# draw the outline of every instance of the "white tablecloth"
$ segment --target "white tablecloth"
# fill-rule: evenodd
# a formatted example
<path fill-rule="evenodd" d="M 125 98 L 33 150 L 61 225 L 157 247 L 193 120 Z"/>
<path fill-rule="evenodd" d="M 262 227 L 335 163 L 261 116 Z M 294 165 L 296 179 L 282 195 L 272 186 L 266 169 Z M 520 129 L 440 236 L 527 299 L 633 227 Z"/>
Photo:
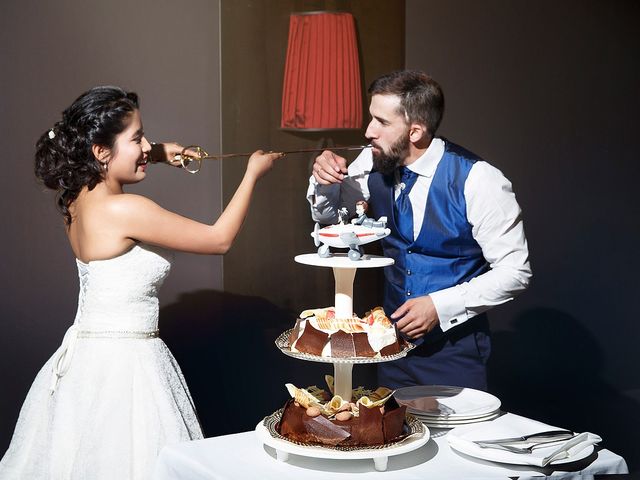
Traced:
<path fill-rule="evenodd" d="M 254 431 L 205 439 L 164 447 L 158 458 L 154 480 L 254 479 L 293 480 L 321 480 L 361 478 L 371 480 L 406 479 L 453 479 L 506 479 L 510 477 L 524 478 L 546 476 L 561 479 L 592 479 L 594 474 L 618 474 L 629 473 L 624 459 L 609 450 L 597 448 L 593 455 L 579 462 L 544 468 L 493 463 L 476 459 L 451 450 L 446 441 L 447 430 L 431 429 L 431 440 L 424 446 L 412 452 L 389 457 L 387 471 L 375 471 L 373 460 L 368 459 L 352 460 L 320 459 L 291 455 L 286 463 L 276 460 L 275 450 L 262 444 Z"/>

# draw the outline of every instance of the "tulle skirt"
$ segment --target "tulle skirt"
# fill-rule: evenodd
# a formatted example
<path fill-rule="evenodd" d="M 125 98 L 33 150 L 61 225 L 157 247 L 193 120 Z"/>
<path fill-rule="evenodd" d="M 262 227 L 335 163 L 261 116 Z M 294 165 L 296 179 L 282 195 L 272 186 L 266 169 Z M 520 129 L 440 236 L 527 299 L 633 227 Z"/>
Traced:
<path fill-rule="evenodd" d="M 68 371 L 61 377 L 53 394 L 50 390 L 54 358 L 49 359 L 35 379 L 23 405 L 10 446 L 0 464 L 0 480 L 75 479 L 94 479 L 117 480 L 150 478 L 158 452 L 166 445 L 183 441 L 202 438 L 202 433 L 186 383 L 177 362 L 161 339 L 101 338 L 84 338 L 77 341 Z"/>

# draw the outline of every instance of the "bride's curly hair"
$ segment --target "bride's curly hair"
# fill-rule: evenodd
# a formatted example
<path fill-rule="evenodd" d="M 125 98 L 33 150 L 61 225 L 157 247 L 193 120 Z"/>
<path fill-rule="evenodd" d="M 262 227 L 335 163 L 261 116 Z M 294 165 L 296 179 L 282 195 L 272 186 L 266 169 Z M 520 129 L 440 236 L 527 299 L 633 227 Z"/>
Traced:
<path fill-rule="evenodd" d="M 36 144 L 35 163 L 35 175 L 45 186 L 57 192 L 57 205 L 64 217 L 67 225 L 71 224 L 72 220 L 69 207 L 85 185 L 91 190 L 104 179 L 104 169 L 92 153 L 92 145 L 98 145 L 113 149 L 117 136 L 126 129 L 130 115 L 139 108 L 138 97 L 135 92 L 127 92 L 120 88 L 112 86 L 94 87 L 80 96 L 62 113 L 62 119 L 40 137 Z"/>

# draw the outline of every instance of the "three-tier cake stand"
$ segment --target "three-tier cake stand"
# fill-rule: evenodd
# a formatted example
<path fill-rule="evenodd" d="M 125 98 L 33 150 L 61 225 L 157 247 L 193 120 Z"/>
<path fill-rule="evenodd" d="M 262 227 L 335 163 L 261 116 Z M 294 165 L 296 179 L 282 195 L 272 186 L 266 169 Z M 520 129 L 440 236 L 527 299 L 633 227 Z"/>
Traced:
<path fill-rule="evenodd" d="M 427 443 L 430 437 L 428 428 L 414 417 L 408 418 L 411 434 L 402 441 L 378 447 L 336 447 L 302 444 L 290 441 L 278 434 L 275 430 L 282 411 L 278 411 L 257 424 L 256 431 L 262 442 L 276 450 L 276 458 L 281 461 L 288 461 L 290 453 L 309 457 L 333 459 L 357 459 L 368 458 L 373 459 L 376 470 L 383 471 L 387 468 L 388 457 L 412 451 Z M 295 261 L 306 265 L 332 268 L 335 280 L 335 318 L 351 318 L 353 314 L 353 284 L 357 268 L 379 268 L 391 265 L 395 262 L 390 258 L 372 255 L 363 255 L 361 259 L 356 261 L 350 260 L 346 254 L 335 254 L 323 259 L 316 253 L 295 256 Z M 334 393 L 345 399 L 350 399 L 352 395 L 352 370 L 354 364 L 367 364 L 391 361 L 404 357 L 415 346 L 408 344 L 397 354 L 378 357 L 360 357 L 332 358 L 291 351 L 289 343 L 290 330 L 282 333 L 276 341 L 276 345 L 284 354 L 302 360 L 334 364 Z"/>

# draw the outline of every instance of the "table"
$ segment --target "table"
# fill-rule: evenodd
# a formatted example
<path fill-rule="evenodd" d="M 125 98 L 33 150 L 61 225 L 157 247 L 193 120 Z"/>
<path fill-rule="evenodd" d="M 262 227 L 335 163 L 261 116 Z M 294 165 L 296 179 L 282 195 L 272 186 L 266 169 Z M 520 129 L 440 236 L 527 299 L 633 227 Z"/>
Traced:
<path fill-rule="evenodd" d="M 547 468 L 501 464 L 484 461 L 460 454 L 450 449 L 446 440 L 447 430 L 431 429 L 431 438 L 427 444 L 412 452 L 396 456 L 389 457 L 387 471 L 375 471 L 374 464 L 370 459 L 352 460 L 329 460 L 290 455 L 287 463 L 276 460 L 275 450 L 262 444 L 254 431 L 215 437 L 168 446 L 160 452 L 156 466 L 154 480 L 203 480 L 242 479 L 313 480 L 350 479 L 358 477 L 369 480 L 410 479 L 436 479 L 441 480 L 531 478 L 551 475 L 555 479 L 591 479 L 594 474 L 623 474 L 629 472 L 624 459 L 611 451 L 597 448 L 593 454 L 581 461 Z"/>

